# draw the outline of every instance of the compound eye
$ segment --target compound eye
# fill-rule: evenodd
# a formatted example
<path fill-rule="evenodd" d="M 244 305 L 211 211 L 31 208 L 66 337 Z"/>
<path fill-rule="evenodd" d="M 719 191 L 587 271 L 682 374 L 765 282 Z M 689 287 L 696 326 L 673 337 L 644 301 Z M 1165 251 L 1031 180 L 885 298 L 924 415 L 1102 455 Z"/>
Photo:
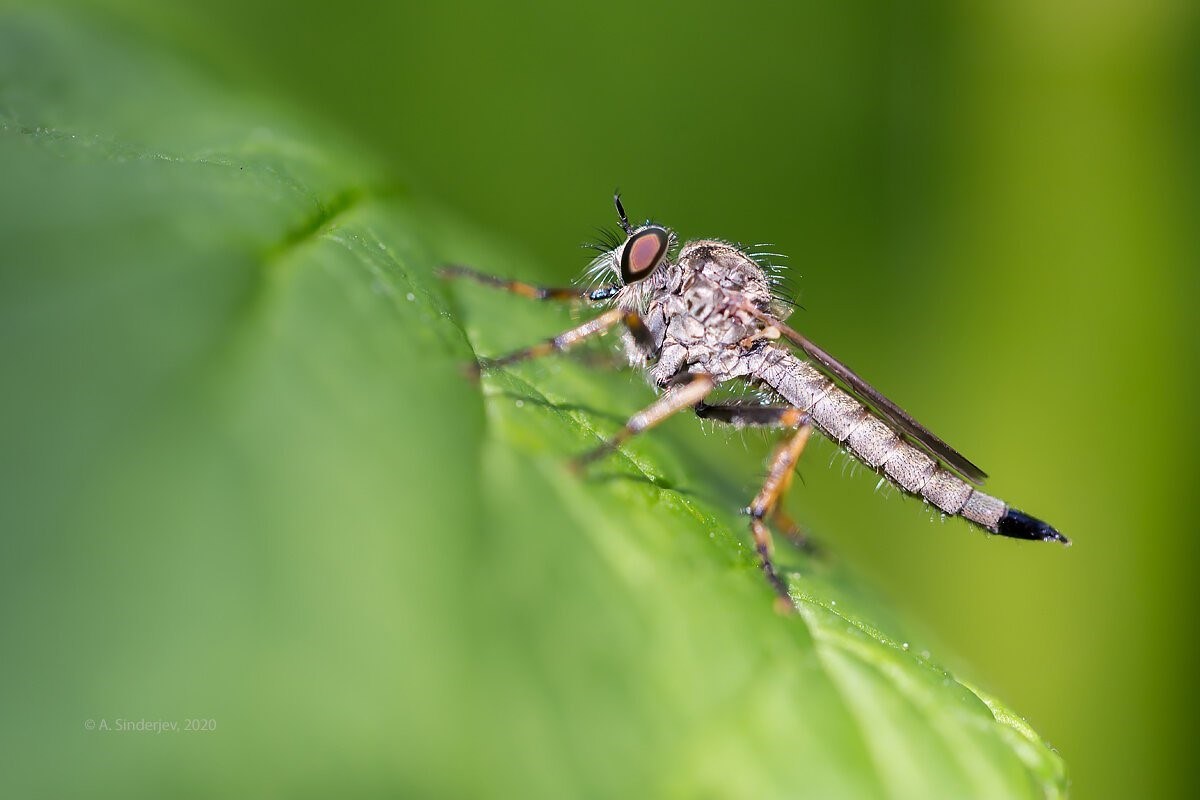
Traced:
<path fill-rule="evenodd" d="M 661 263 L 667 252 L 669 241 L 668 232 L 663 228 L 651 226 L 636 233 L 625 243 L 621 257 L 621 271 L 623 280 L 627 285 L 636 282 L 646 277 Z"/>

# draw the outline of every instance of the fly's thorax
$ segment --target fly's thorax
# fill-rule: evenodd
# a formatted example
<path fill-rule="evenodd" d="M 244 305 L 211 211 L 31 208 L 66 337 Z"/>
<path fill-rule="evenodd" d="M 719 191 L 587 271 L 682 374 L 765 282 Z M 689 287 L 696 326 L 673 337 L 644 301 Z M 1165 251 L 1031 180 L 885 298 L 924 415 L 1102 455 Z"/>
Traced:
<path fill-rule="evenodd" d="M 760 265 L 747 254 L 734 245 L 717 240 L 698 240 L 686 244 L 680 252 L 677 261 L 685 273 L 729 292 L 736 292 L 754 304 L 769 304 L 771 297 L 771 281 Z"/>
<path fill-rule="evenodd" d="M 722 382 L 737 376 L 737 368 L 750 347 L 757 347 L 763 325 L 750 309 L 768 310 L 772 300 L 770 279 L 755 261 L 735 246 L 716 240 L 700 240 L 687 243 L 675 259 L 662 263 L 647 279 L 623 288 L 617 299 L 621 307 L 641 313 L 653 338 L 658 362 L 651 371 L 651 379 L 660 384 L 669 381 L 679 371 L 700 369 Z M 626 345 L 632 363 L 641 364 L 647 361 Z"/>
<path fill-rule="evenodd" d="M 651 309 L 662 314 L 670 338 L 687 345 L 704 345 L 716 348 L 733 345 L 754 334 L 761 326 L 745 306 L 764 308 L 770 303 L 770 282 L 760 266 L 734 246 L 713 239 L 686 243 L 675 262 L 662 269 L 661 287 L 651 300 Z"/>

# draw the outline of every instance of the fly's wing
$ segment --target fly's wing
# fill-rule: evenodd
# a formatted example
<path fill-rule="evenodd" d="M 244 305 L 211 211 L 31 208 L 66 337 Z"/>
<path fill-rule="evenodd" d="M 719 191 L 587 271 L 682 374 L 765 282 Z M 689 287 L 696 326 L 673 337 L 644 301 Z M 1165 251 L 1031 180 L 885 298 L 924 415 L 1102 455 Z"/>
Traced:
<path fill-rule="evenodd" d="M 987 476 L 982 470 L 957 451 L 919 423 L 885 396 L 850 369 L 807 338 L 777 319 L 751 306 L 750 311 L 762 321 L 778 330 L 784 336 L 807 354 L 821 371 L 842 384 L 857 399 L 874 409 L 882 418 L 892 424 L 908 439 L 970 482 L 978 485 L 983 483 Z"/>

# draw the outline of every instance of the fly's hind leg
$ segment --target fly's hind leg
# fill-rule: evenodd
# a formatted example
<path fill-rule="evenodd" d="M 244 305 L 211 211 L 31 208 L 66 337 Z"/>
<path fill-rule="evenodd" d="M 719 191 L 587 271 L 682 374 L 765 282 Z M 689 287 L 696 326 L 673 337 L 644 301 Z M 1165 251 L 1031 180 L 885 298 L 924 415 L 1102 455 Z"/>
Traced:
<path fill-rule="evenodd" d="M 823 556 L 823 550 L 804 527 L 790 516 L 782 507 L 781 501 L 772 512 L 772 522 L 777 532 L 799 549 L 811 556 Z"/>
<path fill-rule="evenodd" d="M 696 404 L 695 413 L 699 418 L 716 421 L 736 427 L 757 426 L 766 427 L 795 428 L 807 419 L 807 415 L 794 406 L 773 406 L 750 402 L 732 402 L 712 405 L 704 403 Z"/>
<path fill-rule="evenodd" d="M 771 536 L 763 520 L 772 515 L 791 482 L 795 466 L 812 432 L 812 426 L 805 420 L 791 437 L 778 447 L 773 455 L 766 479 L 762 488 L 751 503 L 748 509 L 751 519 L 750 525 L 764 574 L 779 595 L 776 605 L 780 611 L 791 611 L 794 607 L 785 583 L 776 571 L 771 555 Z"/>
<path fill-rule="evenodd" d="M 796 407 L 788 406 L 771 406 L 752 403 L 733 403 L 718 405 L 709 405 L 702 403 L 695 408 L 698 417 L 731 425 L 735 427 L 757 426 L 766 427 L 797 428 L 807 420 L 807 416 Z M 791 517 L 782 507 L 782 499 L 788 490 L 794 477 L 794 472 L 789 472 L 779 493 L 779 498 L 771 513 L 771 521 L 778 532 L 800 549 L 811 554 L 817 553 L 819 549 L 802 526 Z"/>
<path fill-rule="evenodd" d="M 812 433 L 812 427 L 807 414 L 794 407 L 779 407 L 737 404 L 722 406 L 708 406 L 702 404 L 695 409 L 698 416 L 739 426 L 758 425 L 796 428 L 795 433 L 775 450 L 762 488 L 753 500 L 747 510 L 751 518 L 750 527 L 763 573 L 778 595 L 776 606 L 779 611 L 790 612 L 794 607 L 785 583 L 778 573 L 773 560 L 771 535 L 764 521 L 769 518 L 775 521 L 788 538 L 799 539 L 802 546 L 807 546 L 807 540 L 787 514 L 780 509 L 780 502 L 793 480 L 795 466 Z"/>

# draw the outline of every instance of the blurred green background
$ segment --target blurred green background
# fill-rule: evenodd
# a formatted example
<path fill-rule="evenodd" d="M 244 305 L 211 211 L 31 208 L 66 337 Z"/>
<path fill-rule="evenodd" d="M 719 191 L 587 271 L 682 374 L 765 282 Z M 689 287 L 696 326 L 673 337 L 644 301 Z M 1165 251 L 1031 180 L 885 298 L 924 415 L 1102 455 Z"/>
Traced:
<path fill-rule="evenodd" d="M 611 218 L 609 192 L 619 185 L 632 217 L 653 217 L 690 236 L 771 243 L 788 261 L 801 306 L 792 322 L 851 365 L 989 472 L 994 493 L 1058 525 L 1076 544 L 1066 551 L 985 539 L 958 523 L 932 524 L 916 505 L 874 495 L 869 476 L 845 479 L 828 446 L 809 454 L 791 507 L 839 557 L 867 577 L 904 617 L 915 619 L 958 656 L 977 681 L 1020 711 L 1069 763 L 1077 797 L 1177 796 L 1195 782 L 1188 761 L 1197 705 L 1193 597 L 1198 545 L 1191 506 L 1198 352 L 1193 316 L 1199 263 L 1200 6 L 1186 2 L 797 3 L 579 4 L 298 2 L 282 5 L 224 0 L 93 2 L 222 81 L 327 119 L 418 196 L 430 197 L 524 249 L 530 278 L 569 281 L 587 261 L 578 244 Z M 767 443 L 696 434 L 695 452 L 754 483 Z"/>

